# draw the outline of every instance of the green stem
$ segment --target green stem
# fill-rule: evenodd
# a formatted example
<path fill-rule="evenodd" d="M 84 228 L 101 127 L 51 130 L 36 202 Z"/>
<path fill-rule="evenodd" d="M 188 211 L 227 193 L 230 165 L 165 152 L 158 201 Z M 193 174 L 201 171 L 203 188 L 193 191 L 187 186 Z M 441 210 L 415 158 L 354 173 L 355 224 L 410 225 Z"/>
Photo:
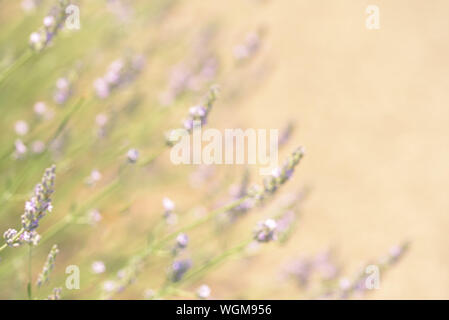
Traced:
<path fill-rule="evenodd" d="M 196 269 L 186 274 L 182 281 L 176 284 L 172 284 L 166 285 L 156 294 L 156 297 L 161 298 L 172 292 L 178 292 L 179 290 L 184 291 L 176 287 L 200 277 L 208 270 L 212 268 L 217 266 L 228 258 L 234 255 L 241 253 L 253 240 L 252 239 L 243 242 L 240 244 L 222 253 Z"/>
<path fill-rule="evenodd" d="M 156 244 L 152 246 L 150 251 L 157 249 L 165 245 L 169 241 L 175 238 L 179 233 L 186 232 L 195 228 L 211 220 L 220 214 L 228 211 L 233 209 L 242 203 L 250 197 L 243 197 L 236 200 L 224 206 L 212 211 L 206 216 L 192 223 L 178 229 L 169 234 Z"/>
<path fill-rule="evenodd" d="M 241 244 L 240 244 L 224 252 L 206 263 L 190 273 L 186 274 L 182 282 L 186 282 L 193 279 L 200 277 L 204 272 L 213 267 L 218 265 L 222 262 L 226 260 L 227 258 L 239 253 L 247 247 L 253 240 L 253 239 L 242 242 Z"/>
<path fill-rule="evenodd" d="M 4 81 L 17 69 L 22 65 L 28 61 L 33 55 L 33 52 L 30 50 L 28 50 L 22 54 L 19 58 L 14 61 L 12 65 L 7 68 L 0 73 L 0 87 Z"/>
<path fill-rule="evenodd" d="M 29 281 L 27 286 L 28 298 L 30 300 L 32 300 L 32 246 L 30 243 L 29 247 L 28 272 Z"/>

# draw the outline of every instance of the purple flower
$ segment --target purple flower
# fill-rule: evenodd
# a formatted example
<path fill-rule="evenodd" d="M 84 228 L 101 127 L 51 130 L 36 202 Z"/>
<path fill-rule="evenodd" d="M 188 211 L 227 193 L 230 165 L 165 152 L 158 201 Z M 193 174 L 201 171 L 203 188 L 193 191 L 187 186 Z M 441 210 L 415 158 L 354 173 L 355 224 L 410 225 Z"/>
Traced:
<path fill-rule="evenodd" d="M 15 142 L 15 149 L 14 156 L 16 159 L 20 159 L 24 156 L 27 151 L 27 148 L 25 144 L 19 139 L 18 138 Z"/>
<path fill-rule="evenodd" d="M 202 285 L 198 288 L 196 293 L 197 293 L 198 298 L 203 299 L 207 299 L 210 295 L 211 294 L 211 290 L 209 286 L 204 284 L 205 285 Z"/>
<path fill-rule="evenodd" d="M 108 97 L 110 93 L 109 86 L 107 82 L 102 78 L 98 78 L 94 83 L 94 87 L 97 95 L 99 98 L 104 99 Z"/>
<path fill-rule="evenodd" d="M 163 206 L 166 213 L 169 212 L 173 212 L 174 208 L 175 210 L 175 205 L 173 201 L 167 197 L 164 197 L 162 201 L 163 202 Z"/>
<path fill-rule="evenodd" d="M 29 126 L 28 126 L 27 122 L 23 121 L 24 120 L 20 120 L 15 123 L 15 131 L 17 134 L 22 136 L 27 134 L 29 130 Z"/>
<path fill-rule="evenodd" d="M 184 233 L 182 233 L 178 235 L 176 239 L 176 246 L 179 248 L 186 248 L 188 244 L 189 240 L 189 237 Z"/>
<path fill-rule="evenodd" d="M 21 218 L 23 227 L 25 231 L 23 235 L 23 240 L 27 242 L 36 242 L 36 236 L 33 232 L 38 227 L 40 219 L 42 219 L 46 214 L 52 210 L 51 197 L 54 191 L 55 169 L 55 165 L 45 170 L 41 183 L 37 184 L 34 190 L 34 193 L 30 200 L 25 203 L 25 211 Z"/>
<path fill-rule="evenodd" d="M 189 259 L 183 259 L 185 260 L 180 260 L 174 261 L 169 272 L 169 278 L 174 282 L 179 282 L 187 271 L 191 268 L 192 264 L 191 260 Z"/>
<path fill-rule="evenodd" d="M 130 149 L 127 153 L 127 157 L 129 162 L 132 163 L 136 163 L 138 159 L 139 155 L 139 153 L 137 149 Z"/>
<path fill-rule="evenodd" d="M 105 272 L 106 268 L 104 263 L 101 261 L 95 261 L 94 263 L 93 261 L 91 268 L 93 273 L 97 274 L 101 274 L 101 273 Z"/>
<path fill-rule="evenodd" d="M 267 219 L 267 220 L 258 223 L 254 232 L 254 237 L 256 241 L 261 242 L 269 242 L 275 240 L 276 240 L 276 232 L 277 224 L 275 220 L 271 219 Z"/>
<path fill-rule="evenodd" d="M 20 243 L 17 238 L 16 239 L 18 233 L 17 230 L 11 228 L 4 232 L 3 237 L 5 240 L 7 245 L 11 247 L 16 247 L 20 246 Z"/>

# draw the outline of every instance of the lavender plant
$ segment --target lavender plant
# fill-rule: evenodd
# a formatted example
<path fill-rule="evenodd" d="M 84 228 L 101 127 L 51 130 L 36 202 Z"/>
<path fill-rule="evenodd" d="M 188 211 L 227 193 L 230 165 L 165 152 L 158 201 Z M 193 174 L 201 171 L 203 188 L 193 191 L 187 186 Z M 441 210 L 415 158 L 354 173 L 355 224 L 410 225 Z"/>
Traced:
<path fill-rule="evenodd" d="M 75 261 L 79 266 L 84 280 L 80 290 L 64 290 L 64 299 L 106 299 L 143 297 L 147 299 L 158 299 L 182 297 L 191 299 L 228 298 L 236 295 L 224 296 L 213 276 L 223 264 L 241 263 L 245 268 L 260 255 L 269 255 L 271 250 L 280 250 L 295 234 L 303 192 L 295 193 L 286 204 L 278 205 L 277 198 L 289 193 L 287 184 L 305 155 L 303 147 L 295 149 L 280 166 L 258 184 L 253 183 L 252 168 L 237 170 L 229 166 L 215 166 L 174 168 L 165 158 L 168 149 L 177 143 L 172 134 L 180 130 L 192 133 L 196 124 L 218 126 L 223 122 L 227 127 L 254 120 L 238 113 L 244 102 L 242 98 L 249 95 L 248 85 L 261 79 L 246 71 L 244 62 L 263 52 L 262 32 L 251 32 L 242 43 L 233 48 L 223 38 L 222 26 L 199 20 L 192 28 L 171 28 L 177 11 L 168 10 L 179 3 L 172 0 L 142 1 L 108 4 L 106 10 L 98 3 L 79 1 L 83 21 L 81 31 L 63 33 L 69 0 L 28 1 L 23 2 L 24 16 L 4 18 L 0 34 L 0 105 L 5 106 L 5 116 L 0 119 L 6 137 L 0 144 L 0 210 L 4 241 L 0 247 L 0 284 L 6 286 L 26 279 L 26 290 L 0 293 L 0 298 L 23 298 L 26 292 L 30 299 L 60 300 L 67 275 L 62 268 Z M 297 263 L 290 275 L 302 283 L 310 283 L 312 270 L 325 270 L 329 275 L 319 297 L 349 298 L 364 290 L 360 287 L 366 276 L 357 274 L 353 279 L 340 278 L 331 261 L 323 258 L 318 262 Z M 406 251 L 401 245 L 378 263 L 383 271 L 393 266 Z M 49 162 L 58 166 L 58 187 L 55 199 L 55 165 L 48 168 L 30 196 L 27 192 Z M 294 140 L 291 123 L 279 139 L 279 146 L 284 147 Z M 213 82 L 220 83 L 227 98 L 218 101 L 218 86 L 213 84 L 198 104 L 198 95 Z M 174 119 L 183 119 L 179 127 L 161 138 Z M 46 259 L 41 270 L 33 272 L 33 259 Z M 54 244 L 48 254 L 47 244 L 59 243 L 65 252 L 54 265 L 60 248 Z M 25 203 L 20 227 L 14 227 L 23 202 Z M 232 86 L 241 88 L 242 95 L 232 95 Z M 15 5 L 1 2 L 0 7 L 11 8 Z M 226 107 L 215 110 L 216 103 L 223 103 Z M 114 61 L 104 68 L 102 61 Z M 67 243 L 78 250 L 66 250 Z M 230 196 L 224 190 L 234 189 Z"/>
<path fill-rule="evenodd" d="M 25 210 L 21 217 L 22 228 L 18 231 L 14 229 L 8 229 L 4 234 L 4 238 L 6 242 L 3 246 L 0 247 L 0 252 L 8 246 L 13 247 L 19 246 L 24 243 L 27 243 L 35 246 L 39 243 L 40 237 L 36 230 L 38 228 L 40 220 L 48 213 L 52 211 L 52 206 L 51 197 L 54 191 L 55 169 L 56 169 L 55 164 L 49 168 L 45 170 L 41 183 L 37 184 L 34 190 L 33 196 L 25 204 Z"/>

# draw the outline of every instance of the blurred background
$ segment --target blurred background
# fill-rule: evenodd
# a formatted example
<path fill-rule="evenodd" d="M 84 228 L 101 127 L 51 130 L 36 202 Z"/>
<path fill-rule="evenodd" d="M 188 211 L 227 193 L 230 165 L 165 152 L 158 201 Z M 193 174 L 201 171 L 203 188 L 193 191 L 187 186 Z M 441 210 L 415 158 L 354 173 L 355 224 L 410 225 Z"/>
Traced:
<path fill-rule="evenodd" d="M 0 230 L 19 228 L 23 206 L 44 171 L 54 162 L 57 168 L 53 210 L 40 224 L 41 243 L 32 251 L 32 279 L 34 284 L 53 243 L 60 249 L 49 284 L 35 290 L 35 298 L 45 298 L 54 287 L 62 287 L 62 299 L 93 299 L 196 298 L 196 290 L 204 283 L 211 289 L 210 299 L 301 299 L 326 298 L 329 288 L 338 289 L 368 263 L 377 261 L 406 241 L 410 246 L 398 262 L 381 271 L 380 288 L 349 296 L 353 298 L 384 299 L 445 299 L 449 298 L 448 211 L 448 117 L 447 64 L 449 26 L 447 1 L 397 0 L 300 1 L 238 0 L 71 1 L 79 8 L 80 30 L 59 29 L 47 45 L 30 36 L 45 24 L 44 18 L 58 11 L 58 0 L 0 1 L 0 209 Z M 173 242 L 133 264 L 147 244 L 196 221 L 235 198 L 246 177 L 254 183 L 262 182 L 255 166 L 173 166 L 165 142 L 166 131 L 181 126 L 191 107 L 199 103 L 214 83 L 220 86 L 220 94 L 207 119 L 208 128 L 276 128 L 287 135 L 280 147 L 280 159 L 284 159 L 299 145 L 306 147 L 306 154 L 290 181 L 279 189 L 274 198 L 229 222 L 225 213 L 188 232 L 189 244 L 180 255 L 192 260 L 195 276 L 164 291 L 167 275 L 174 259 L 170 252 Z M 29 280 L 27 247 L 6 248 L 0 255 L 0 299 L 26 299 L 26 284 Z M 253 243 L 235 252 L 234 248 L 251 237 L 256 222 L 277 215 L 286 202 L 295 209 L 295 224 L 285 241 L 257 245 Z M 65 288 L 67 265 L 78 265 L 81 279 L 79 291 Z M 372 31 L 365 27 L 367 5 L 379 6 L 380 28 Z M 164 221 L 164 196 L 175 204 L 176 221 Z M 138 149 L 139 159 L 131 165 L 126 153 L 131 149 Z"/>

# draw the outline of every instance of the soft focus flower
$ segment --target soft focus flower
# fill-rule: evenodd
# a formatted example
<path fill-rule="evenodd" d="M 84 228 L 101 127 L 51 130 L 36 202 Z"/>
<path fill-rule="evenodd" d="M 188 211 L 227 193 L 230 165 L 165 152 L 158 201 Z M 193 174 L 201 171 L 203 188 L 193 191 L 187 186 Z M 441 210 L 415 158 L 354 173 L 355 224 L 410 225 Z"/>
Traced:
<path fill-rule="evenodd" d="M 34 111 L 37 115 L 42 116 L 46 113 L 47 109 L 47 107 L 45 103 L 43 102 L 36 102 L 33 107 Z"/>
<path fill-rule="evenodd" d="M 179 252 L 187 247 L 189 242 L 189 237 L 184 233 L 180 233 L 176 238 L 176 242 L 172 250 L 173 255 L 177 255 Z"/>
<path fill-rule="evenodd" d="M 110 92 L 109 87 L 106 81 L 102 78 L 99 78 L 95 80 L 94 85 L 95 90 L 98 97 L 103 99 L 108 97 Z"/>
<path fill-rule="evenodd" d="M 101 274 L 101 273 L 105 272 L 106 268 L 104 263 L 101 261 L 95 261 L 94 263 L 93 261 L 91 268 L 93 273 L 97 274 Z"/>
<path fill-rule="evenodd" d="M 14 128 L 15 126 L 15 131 L 17 134 L 22 136 L 27 134 L 29 130 L 29 128 L 27 122 L 23 121 L 24 120 L 20 120 L 16 122 Z"/>
<path fill-rule="evenodd" d="M 15 142 L 15 148 L 14 157 L 17 159 L 19 159 L 23 157 L 27 151 L 27 148 L 25 144 L 19 139 L 18 138 Z"/>
<path fill-rule="evenodd" d="M 188 244 L 189 240 L 188 236 L 184 233 L 180 233 L 176 238 L 176 245 L 180 248 L 186 248 Z"/>
<path fill-rule="evenodd" d="M 115 282 L 111 280 L 107 280 L 109 281 L 105 281 L 103 285 L 103 290 L 107 292 L 111 292 L 114 291 L 117 285 L 116 282 Z"/>
<path fill-rule="evenodd" d="M 198 298 L 202 299 L 206 299 L 210 296 L 211 292 L 211 291 L 210 287 L 204 284 L 205 285 L 202 285 L 198 288 L 197 293 Z"/>
<path fill-rule="evenodd" d="M 102 113 L 101 113 L 96 116 L 95 121 L 98 126 L 101 127 L 105 126 L 107 124 L 108 118 L 106 114 Z"/>
<path fill-rule="evenodd" d="M 350 288 L 351 283 L 348 278 L 343 277 L 345 278 L 341 278 L 339 282 L 339 286 L 342 290 L 346 290 Z"/>
<path fill-rule="evenodd" d="M 176 224 L 177 222 L 177 216 L 174 212 L 175 207 L 175 203 L 170 199 L 166 197 L 164 197 L 162 203 L 163 203 L 164 211 L 164 218 L 167 224 L 172 225 Z"/>
<path fill-rule="evenodd" d="M 53 95 L 53 100 L 58 104 L 63 104 L 68 100 L 72 93 L 72 90 L 71 85 L 69 79 L 65 77 L 60 77 L 56 82 L 56 89 Z"/>
<path fill-rule="evenodd" d="M 335 264 L 333 262 L 331 258 L 331 252 L 332 251 L 328 250 L 319 254 L 315 257 L 314 265 L 315 269 L 319 272 L 323 280 L 331 280 L 336 278 L 339 272 L 339 270 Z"/>
<path fill-rule="evenodd" d="M 29 12 L 35 10 L 37 5 L 36 2 L 36 0 L 24 0 L 21 2 L 21 6 L 22 8 L 25 12 Z"/>
<path fill-rule="evenodd" d="M 102 179 L 102 175 L 97 169 L 93 169 L 95 170 L 92 170 L 90 175 L 86 178 L 86 182 L 87 184 L 92 186 L 94 185 Z"/>
<path fill-rule="evenodd" d="M 55 18 L 52 16 L 46 16 L 43 21 L 44 26 L 46 27 L 50 27 L 54 25 L 55 23 Z"/>
<path fill-rule="evenodd" d="M 171 212 L 175 209 L 175 205 L 173 201 L 167 197 L 164 197 L 162 203 L 163 201 L 163 205 L 165 212 Z"/>
<path fill-rule="evenodd" d="M 139 153 L 137 149 L 130 149 L 127 153 L 128 162 L 133 163 L 137 162 L 139 155 Z"/>
<path fill-rule="evenodd" d="M 31 32 L 30 39 L 30 43 L 34 45 L 37 45 L 41 40 L 41 35 L 39 33 L 35 32 L 33 32 L 32 34 Z"/>
<path fill-rule="evenodd" d="M 147 289 L 145 290 L 143 295 L 145 299 L 152 299 L 155 295 L 155 291 L 152 289 Z"/>
<path fill-rule="evenodd" d="M 191 260 L 189 259 L 183 259 L 185 260 L 180 260 L 174 261 L 169 272 L 169 277 L 171 281 L 176 282 L 180 281 L 186 272 L 191 268 L 192 264 Z"/>
<path fill-rule="evenodd" d="M 93 226 L 100 222 L 102 220 L 102 216 L 98 209 L 93 209 L 89 211 L 87 215 L 88 223 Z"/>
<path fill-rule="evenodd" d="M 235 46 L 233 51 L 235 59 L 238 60 L 244 60 L 249 58 L 255 54 L 258 50 L 260 46 L 260 38 L 257 32 L 252 32 L 247 35 L 247 36 L 244 42 L 244 43 Z"/>
<path fill-rule="evenodd" d="M 304 258 L 300 258 L 295 260 L 288 265 L 287 270 L 288 275 L 292 276 L 296 281 L 297 284 L 301 287 L 305 287 L 308 283 L 311 275 L 313 271 L 313 265 L 308 259 Z"/>
<path fill-rule="evenodd" d="M 271 219 L 268 219 L 263 222 L 258 223 L 254 232 L 254 238 L 259 242 L 268 242 L 274 240 L 276 240 L 276 233 L 275 235 L 276 227 L 277 225 L 275 220 Z"/>
<path fill-rule="evenodd" d="M 120 59 L 113 61 L 109 66 L 106 72 L 103 76 L 96 79 L 94 83 L 94 88 L 98 97 L 101 99 L 105 99 L 110 95 L 111 91 L 123 86 L 131 82 L 140 73 L 143 68 L 144 64 L 144 57 L 140 55 L 133 56 L 135 57 L 128 58 L 124 60 Z"/>
<path fill-rule="evenodd" d="M 102 176 L 100 172 L 98 170 L 94 169 L 91 173 L 91 177 L 92 181 L 97 182 L 101 180 Z"/>
<path fill-rule="evenodd" d="M 42 153 L 45 149 L 45 145 L 43 141 L 37 140 L 38 141 L 34 141 L 31 146 L 31 149 L 33 153 L 38 154 Z"/>

